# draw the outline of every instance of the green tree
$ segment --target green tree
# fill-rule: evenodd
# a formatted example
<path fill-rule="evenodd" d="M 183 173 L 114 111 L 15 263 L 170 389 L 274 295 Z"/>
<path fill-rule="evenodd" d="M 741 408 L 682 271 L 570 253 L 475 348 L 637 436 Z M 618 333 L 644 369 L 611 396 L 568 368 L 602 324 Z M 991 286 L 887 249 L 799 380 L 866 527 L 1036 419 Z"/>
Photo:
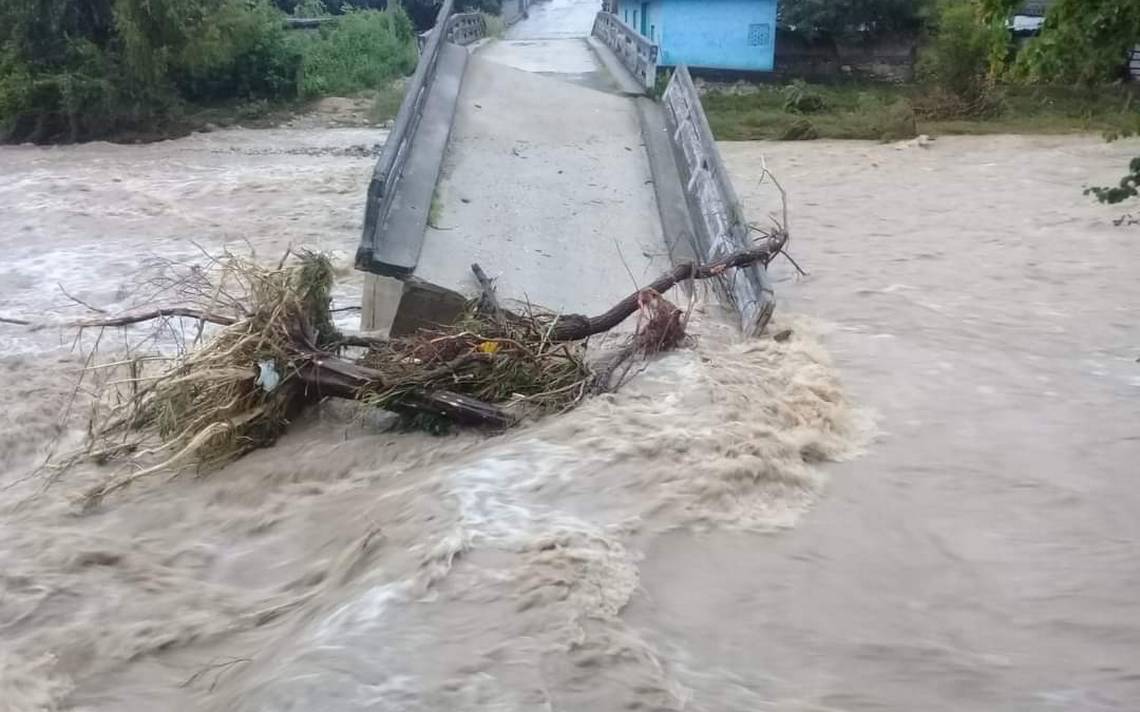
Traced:
<path fill-rule="evenodd" d="M 369 11 L 349 12 L 339 23 L 321 29 L 321 41 L 309 46 L 304 53 L 300 84 L 301 94 L 306 97 L 333 94 L 347 94 L 367 88 L 378 88 L 398 76 L 409 73 L 415 68 L 417 56 L 414 40 L 414 29 L 408 16 L 399 6 L 384 12 Z"/>
<path fill-rule="evenodd" d="M 926 83 L 943 94 L 948 101 L 941 102 L 945 114 L 974 115 L 987 112 L 996 107 L 994 80 L 989 71 L 991 56 L 1005 52 L 1010 35 L 1005 28 L 983 21 L 978 4 L 970 0 L 943 0 L 931 35 L 922 52 L 918 66 L 918 75 Z"/>
<path fill-rule="evenodd" d="M 1059 0 L 1048 12 L 1040 36 L 1031 41 L 1017 59 L 1017 69 L 1032 82 L 1094 84 L 1121 78 L 1129 52 L 1140 39 L 1140 0 Z"/>
<path fill-rule="evenodd" d="M 1014 78 L 1032 83 L 1093 85 L 1121 78 L 1129 52 L 1140 38 L 1140 3 L 1136 0 L 1057 0 L 1049 9 L 1039 36 L 1031 40 L 1018 55 L 1012 70 Z M 1004 25 L 1023 3 L 1019 0 L 980 0 L 983 20 Z"/>
<path fill-rule="evenodd" d="M 1097 85 L 1120 79 L 1129 52 L 1140 38 L 1140 0 L 1058 0 L 1050 8 L 1039 36 L 1030 41 L 1017 58 L 1011 73 L 1015 79 L 1029 83 Z M 1102 203 L 1114 204 L 1138 197 L 1140 189 L 1140 155 L 1130 162 L 1129 171 L 1116 186 L 1088 188 L 1085 193 L 1096 197 Z M 980 0 L 984 18 L 991 22 L 1004 23 L 1020 6 L 1019 0 Z"/>
<path fill-rule="evenodd" d="M 112 0 L 0 0 L 0 138 L 12 133 L 36 139 L 55 134 L 66 134 L 74 138 L 84 133 L 88 123 L 99 121 L 119 99 L 113 80 L 117 70 L 116 63 L 106 53 L 106 48 L 113 42 L 115 31 Z"/>
<path fill-rule="evenodd" d="M 978 0 L 978 4 L 982 20 L 988 23 L 1000 21 L 1004 24 L 1019 10 L 1025 5 L 1025 0 Z"/>

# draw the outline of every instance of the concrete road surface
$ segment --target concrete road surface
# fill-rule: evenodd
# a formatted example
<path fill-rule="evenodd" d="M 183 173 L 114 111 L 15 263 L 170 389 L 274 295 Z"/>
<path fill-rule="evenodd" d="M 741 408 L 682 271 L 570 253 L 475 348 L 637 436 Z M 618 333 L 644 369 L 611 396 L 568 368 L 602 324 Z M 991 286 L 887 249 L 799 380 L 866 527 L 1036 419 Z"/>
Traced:
<path fill-rule="evenodd" d="M 533 4 L 528 12 L 529 17 L 512 26 L 506 33 L 506 40 L 526 39 L 539 39 L 585 37 L 590 34 L 596 15 L 602 8 L 602 0 L 550 0 Z"/>
<path fill-rule="evenodd" d="M 508 299 L 525 300 L 556 310 L 593 313 L 602 311 L 670 267 L 634 101 L 616 93 L 616 87 L 583 39 L 499 42 L 480 49 L 470 60 L 429 227 L 416 276 L 430 282 L 469 293 L 477 289 L 469 267 L 476 261 L 498 281 L 501 296 Z M 551 13 L 563 6 L 577 9 L 594 3 L 551 2 Z"/>

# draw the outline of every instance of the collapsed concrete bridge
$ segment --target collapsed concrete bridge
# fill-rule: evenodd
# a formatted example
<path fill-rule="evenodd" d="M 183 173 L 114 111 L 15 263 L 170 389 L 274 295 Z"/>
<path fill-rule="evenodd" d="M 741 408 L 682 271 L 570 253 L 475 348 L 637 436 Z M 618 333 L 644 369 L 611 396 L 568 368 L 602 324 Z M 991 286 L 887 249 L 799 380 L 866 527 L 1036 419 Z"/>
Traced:
<path fill-rule="evenodd" d="M 476 285 L 469 266 L 477 262 L 495 278 L 502 296 L 565 311 L 599 312 L 677 262 L 710 260 L 745 247 L 748 230 L 687 69 L 678 66 L 659 101 L 654 99 L 658 48 L 591 0 L 509 0 L 509 18 L 518 20 L 499 38 L 488 38 L 483 15 L 452 12 L 453 0 L 445 0 L 433 29 L 425 34 L 419 63 L 370 184 L 365 223 L 355 265 L 367 273 L 362 328 L 400 334 L 455 315 Z M 763 267 L 751 267 L 726 275 L 718 292 L 739 313 L 744 332 L 759 332 L 772 310 L 772 294 Z"/>

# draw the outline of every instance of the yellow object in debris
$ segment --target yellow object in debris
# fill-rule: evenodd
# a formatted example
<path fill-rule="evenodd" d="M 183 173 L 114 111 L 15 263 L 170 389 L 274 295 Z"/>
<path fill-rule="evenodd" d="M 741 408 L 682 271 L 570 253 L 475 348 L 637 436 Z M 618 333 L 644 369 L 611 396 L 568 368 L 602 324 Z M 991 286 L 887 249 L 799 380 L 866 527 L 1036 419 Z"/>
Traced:
<path fill-rule="evenodd" d="M 499 349 L 499 343 L 494 341 L 485 341 L 480 344 L 479 349 L 482 353 L 492 354 L 496 353 Z"/>

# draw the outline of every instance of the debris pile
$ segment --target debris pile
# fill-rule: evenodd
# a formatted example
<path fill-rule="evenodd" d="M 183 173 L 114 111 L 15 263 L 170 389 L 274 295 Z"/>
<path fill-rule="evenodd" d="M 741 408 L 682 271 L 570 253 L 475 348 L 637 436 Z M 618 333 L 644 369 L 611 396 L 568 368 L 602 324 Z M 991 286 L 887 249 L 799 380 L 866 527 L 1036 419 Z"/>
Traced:
<path fill-rule="evenodd" d="M 85 458 L 127 465 L 87 495 L 92 503 L 144 476 L 191 467 L 210 470 L 275 441 L 306 406 L 327 397 L 352 399 L 400 414 L 410 425 L 436 432 L 452 426 L 509 427 L 530 417 L 566 411 L 591 394 L 619 387 L 634 362 L 684 344 L 687 315 L 662 295 L 683 281 L 726 277 L 735 268 L 769 263 L 783 248 L 787 235 L 779 231 L 755 247 L 705 265 L 682 264 L 597 317 L 562 315 L 529 306 L 518 312 L 503 308 L 495 297 L 494 286 L 477 264 L 472 267 L 483 290 L 456 323 L 428 327 L 411 336 L 389 340 L 338 332 L 330 312 L 334 270 L 326 256 L 308 252 L 289 254 L 273 267 L 228 253 L 191 267 L 170 264 L 164 273 L 148 282 L 147 304 L 176 303 L 117 316 L 70 323 L 70 327 L 101 330 L 80 385 L 92 393 L 92 407 L 86 448 L 66 464 Z M 106 328 L 122 328 L 127 348 L 106 364 L 93 357 Z M 590 338 L 608 332 L 636 314 L 632 334 L 591 348 Z M 153 327 L 141 338 L 138 324 Z"/>

